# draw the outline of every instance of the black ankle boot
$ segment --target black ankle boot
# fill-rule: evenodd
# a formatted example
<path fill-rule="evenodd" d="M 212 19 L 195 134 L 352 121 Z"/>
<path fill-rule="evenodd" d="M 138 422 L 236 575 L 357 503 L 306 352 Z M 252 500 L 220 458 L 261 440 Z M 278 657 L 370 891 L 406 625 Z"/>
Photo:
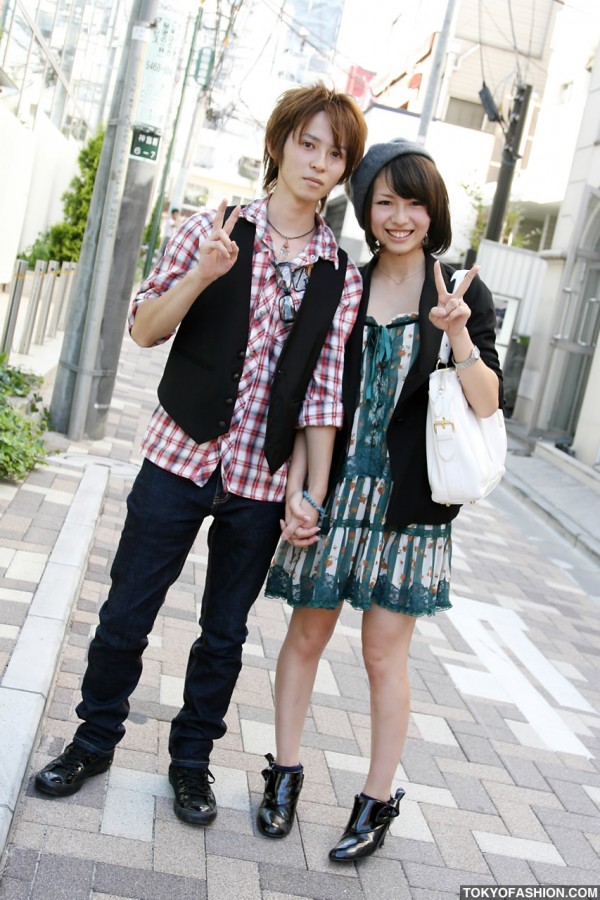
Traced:
<path fill-rule="evenodd" d="M 353 861 L 370 855 L 384 844 L 385 836 L 390 825 L 391 819 L 399 815 L 399 803 L 406 792 L 400 787 L 396 792 L 395 797 L 386 802 L 377 800 L 360 795 L 356 795 L 353 809 L 342 838 L 329 853 L 329 858 L 334 861 Z"/>
<path fill-rule="evenodd" d="M 264 796 L 257 815 L 257 825 L 262 834 L 269 837 L 280 838 L 287 836 L 292 828 L 296 808 L 304 777 L 303 770 L 295 772 L 283 772 L 274 768 L 275 761 L 273 756 L 269 753 L 265 757 L 270 765 L 262 771 L 265 782 Z"/>

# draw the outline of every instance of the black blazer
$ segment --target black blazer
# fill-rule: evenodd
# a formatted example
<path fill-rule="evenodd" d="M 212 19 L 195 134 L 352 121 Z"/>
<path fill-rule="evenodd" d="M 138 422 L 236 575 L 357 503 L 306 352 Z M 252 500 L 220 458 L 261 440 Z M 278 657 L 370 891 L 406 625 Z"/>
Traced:
<path fill-rule="evenodd" d="M 442 336 L 442 332 L 429 321 L 428 313 L 438 303 L 433 268 L 435 258 L 429 254 L 426 258 L 426 274 L 419 305 L 419 323 L 420 345 L 418 356 L 408 374 L 387 430 L 387 444 L 390 457 L 393 483 L 386 519 L 387 526 L 398 530 L 410 524 L 440 524 L 450 522 L 458 513 L 461 506 L 436 504 L 432 499 L 427 473 L 426 452 L 426 421 L 429 375 L 435 368 Z M 336 437 L 330 483 L 332 488 L 343 461 L 357 403 L 360 380 L 363 329 L 370 291 L 371 276 L 377 263 L 375 259 L 362 269 L 364 288 L 356 324 L 346 346 L 343 389 L 344 425 Z M 492 295 L 477 275 L 464 297 L 472 311 L 467 327 L 474 344 L 480 349 L 482 359 L 499 377 L 499 403 L 503 404 L 502 375 L 495 346 L 496 315 Z M 449 286 L 454 268 L 442 263 L 442 271 Z"/>

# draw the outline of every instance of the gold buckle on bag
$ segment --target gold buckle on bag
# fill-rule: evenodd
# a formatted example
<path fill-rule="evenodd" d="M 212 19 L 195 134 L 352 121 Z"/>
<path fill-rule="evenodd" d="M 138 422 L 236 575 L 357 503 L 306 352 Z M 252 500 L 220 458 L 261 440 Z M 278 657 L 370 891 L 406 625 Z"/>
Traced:
<path fill-rule="evenodd" d="M 449 426 L 451 427 L 453 432 L 455 431 L 455 427 L 452 420 L 447 419 L 445 418 L 435 420 L 434 425 L 434 430 L 436 433 L 438 428 L 445 428 Z"/>

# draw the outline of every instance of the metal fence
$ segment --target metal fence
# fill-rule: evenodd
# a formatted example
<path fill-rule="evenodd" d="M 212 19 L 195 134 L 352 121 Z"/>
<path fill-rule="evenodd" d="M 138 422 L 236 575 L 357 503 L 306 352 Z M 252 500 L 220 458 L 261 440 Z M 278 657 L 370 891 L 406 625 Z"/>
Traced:
<path fill-rule="evenodd" d="M 38 261 L 33 272 L 29 272 L 25 261 L 17 259 L 12 279 L 0 346 L 0 352 L 8 358 L 12 349 L 19 354 L 28 354 L 32 343 L 43 344 L 46 339 L 54 338 L 58 332 L 64 330 L 69 297 L 75 271 L 78 265 L 74 262 Z"/>

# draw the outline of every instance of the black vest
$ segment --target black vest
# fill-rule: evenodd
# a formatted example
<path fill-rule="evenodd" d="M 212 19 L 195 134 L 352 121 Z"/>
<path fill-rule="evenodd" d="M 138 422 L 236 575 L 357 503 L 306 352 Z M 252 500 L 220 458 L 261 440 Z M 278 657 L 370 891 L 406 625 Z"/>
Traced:
<path fill-rule="evenodd" d="M 178 327 L 158 390 L 160 403 L 173 420 L 197 443 L 203 443 L 228 431 L 236 400 L 248 342 L 252 270 L 255 226 L 244 219 L 238 219 L 231 236 L 239 246 L 238 260 L 230 271 L 208 286 L 198 297 Z M 310 380 L 338 305 L 345 282 L 347 255 L 338 248 L 339 265 L 337 271 L 331 262 L 320 260 L 314 265 L 304 296 L 279 358 L 271 389 L 264 452 L 271 474 L 277 471 L 291 455 L 299 412 Z"/>

